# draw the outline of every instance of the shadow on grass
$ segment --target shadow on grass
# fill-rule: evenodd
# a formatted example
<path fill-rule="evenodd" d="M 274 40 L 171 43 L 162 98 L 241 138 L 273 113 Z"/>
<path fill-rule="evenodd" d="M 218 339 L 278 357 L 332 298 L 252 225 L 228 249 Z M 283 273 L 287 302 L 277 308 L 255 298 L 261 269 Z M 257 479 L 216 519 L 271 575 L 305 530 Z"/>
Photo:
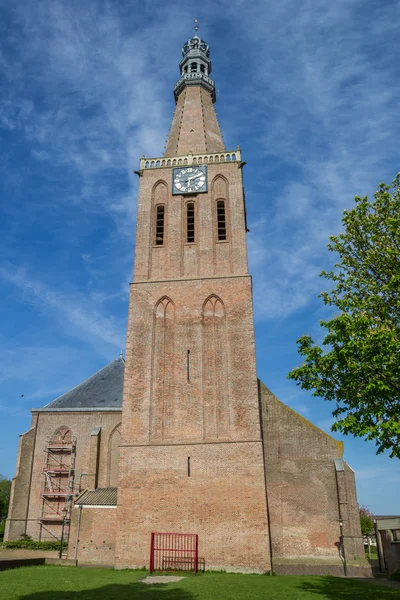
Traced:
<path fill-rule="evenodd" d="M 20 596 L 21 600 L 129 600 L 194 600 L 194 596 L 189 592 L 175 587 L 170 587 L 174 584 L 154 584 L 150 585 L 137 582 L 130 584 L 112 584 L 97 588 L 78 591 L 63 591 L 51 590 Z"/>
<path fill-rule="evenodd" d="M 307 592 L 308 594 L 317 596 L 331 600 L 391 600 L 395 598 L 399 598 L 399 591 L 395 589 L 372 585 L 366 582 L 360 582 L 349 579 L 326 576 L 327 577 L 313 577 L 311 581 L 309 580 L 300 581 L 296 587 L 303 592 Z"/>

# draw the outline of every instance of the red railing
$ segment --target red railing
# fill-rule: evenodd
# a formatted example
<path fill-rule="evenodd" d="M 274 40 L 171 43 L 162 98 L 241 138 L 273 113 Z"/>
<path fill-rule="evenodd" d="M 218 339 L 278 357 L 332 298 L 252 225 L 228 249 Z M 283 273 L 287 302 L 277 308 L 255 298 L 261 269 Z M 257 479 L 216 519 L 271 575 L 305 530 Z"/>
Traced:
<path fill-rule="evenodd" d="M 176 571 L 191 571 L 198 572 L 198 534 L 161 533 L 153 532 L 151 535 L 150 558 L 150 572 L 171 570 Z"/>

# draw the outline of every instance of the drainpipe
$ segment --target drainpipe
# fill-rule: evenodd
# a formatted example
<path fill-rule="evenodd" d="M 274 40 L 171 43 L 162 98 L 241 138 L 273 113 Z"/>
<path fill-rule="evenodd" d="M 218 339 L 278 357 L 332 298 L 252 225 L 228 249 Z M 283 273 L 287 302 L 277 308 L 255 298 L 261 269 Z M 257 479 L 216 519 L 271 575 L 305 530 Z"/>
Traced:
<path fill-rule="evenodd" d="M 341 556 L 343 563 L 343 565 L 344 575 L 347 576 L 347 566 L 345 552 L 344 540 L 343 531 L 343 521 L 340 519 L 339 523 L 340 527 L 340 544 L 342 552 L 342 556 Z"/>
<path fill-rule="evenodd" d="M 79 506 L 80 511 L 79 512 L 79 516 L 78 523 L 76 540 L 75 557 L 75 566 L 78 566 L 78 553 L 79 537 L 81 524 L 82 512 L 83 505 L 81 503 Z"/>

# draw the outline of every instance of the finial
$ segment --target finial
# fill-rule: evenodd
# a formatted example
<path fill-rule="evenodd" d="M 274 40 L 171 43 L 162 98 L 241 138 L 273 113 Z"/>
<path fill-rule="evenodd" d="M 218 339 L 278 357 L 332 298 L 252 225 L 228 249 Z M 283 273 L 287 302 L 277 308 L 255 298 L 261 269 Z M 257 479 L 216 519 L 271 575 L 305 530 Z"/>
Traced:
<path fill-rule="evenodd" d="M 196 19 L 194 19 L 195 25 L 194 24 L 194 29 L 196 33 L 196 35 L 199 29 L 198 20 Z"/>
<path fill-rule="evenodd" d="M 121 349 L 119 357 L 122 358 L 123 357 L 123 353 Z"/>

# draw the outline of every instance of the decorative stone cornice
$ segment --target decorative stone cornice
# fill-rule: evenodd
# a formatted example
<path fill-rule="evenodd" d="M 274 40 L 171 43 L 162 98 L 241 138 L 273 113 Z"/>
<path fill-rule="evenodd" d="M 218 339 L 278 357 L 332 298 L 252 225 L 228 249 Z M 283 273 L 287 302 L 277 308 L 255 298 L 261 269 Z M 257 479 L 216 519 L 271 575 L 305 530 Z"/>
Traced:
<path fill-rule="evenodd" d="M 158 157 L 150 158 L 142 156 L 140 160 L 140 170 L 186 165 L 211 164 L 225 162 L 232 162 L 241 163 L 241 151 L 239 147 L 235 149 L 237 150 L 214 153 L 203 154 L 191 154 L 173 157 Z"/>

